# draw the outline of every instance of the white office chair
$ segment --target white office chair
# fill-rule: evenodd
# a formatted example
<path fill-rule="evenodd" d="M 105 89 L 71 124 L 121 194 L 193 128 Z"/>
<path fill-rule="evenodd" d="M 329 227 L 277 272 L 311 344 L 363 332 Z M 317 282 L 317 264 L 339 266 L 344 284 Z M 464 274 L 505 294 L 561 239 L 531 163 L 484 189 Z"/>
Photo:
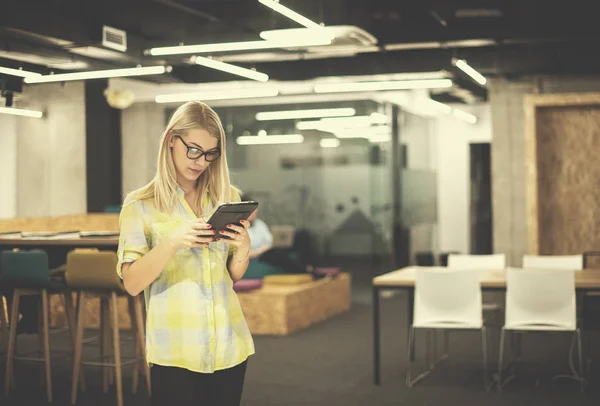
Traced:
<path fill-rule="evenodd" d="M 460 254 L 450 254 L 448 257 L 448 268 L 453 269 L 487 271 L 499 271 L 506 269 L 506 254 L 500 254 L 478 255 Z M 482 295 L 482 307 L 486 324 L 489 324 L 489 321 L 503 311 L 503 297 L 496 292 L 484 292 Z M 445 353 L 442 358 L 446 357 L 449 350 L 449 337 L 447 332 L 444 338 Z"/>
<path fill-rule="evenodd" d="M 528 269 L 508 268 L 507 273 L 507 289 L 505 311 L 505 324 L 501 331 L 498 373 L 496 377 L 500 393 L 504 384 L 514 376 L 502 382 L 505 331 L 516 332 L 538 331 L 555 332 L 572 332 L 577 343 L 579 358 L 579 372 L 571 365 L 573 376 L 568 376 L 577 380 L 581 383 L 581 390 L 584 390 L 585 381 L 583 377 L 583 363 L 580 331 L 577 327 L 576 310 L 575 279 L 574 270 Z"/>
<path fill-rule="evenodd" d="M 415 350 L 415 329 L 438 330 L 482 330 L 482 343 L 484 378 L 484 386 L 488 389 L 487 368 L 487 344 L 486 329 L 483 324 L 480 280 L 479 273 L 475 271 L 451 270 L 419 268 L 416 272 L 413 321 L 409 331 L 408 358 L 406 381 L 407 386 L 411 387 L 431 372 L 432 366 L 428 365 L 429 369 L 413 380 L 411 355 Z"/>
<path fill-rule="evenodd" d="M 583 270 L 583 255 L 553 256 L 524 255 L 523 260 L 523 268 L 528 269 L 558 269 L 579 271 Z"/>
<path fill-rule="evenodd" d="M 504 270 L 506 267 L 506 258 L 505 254 L 477 255 L 451 254 L 448 258 L 448 269 L 454 269 L 488 271 Z M 484 297 L 483 311 L 502 311 L 502 305 L 493 301 L 493 297 L 488 300 Z"/>

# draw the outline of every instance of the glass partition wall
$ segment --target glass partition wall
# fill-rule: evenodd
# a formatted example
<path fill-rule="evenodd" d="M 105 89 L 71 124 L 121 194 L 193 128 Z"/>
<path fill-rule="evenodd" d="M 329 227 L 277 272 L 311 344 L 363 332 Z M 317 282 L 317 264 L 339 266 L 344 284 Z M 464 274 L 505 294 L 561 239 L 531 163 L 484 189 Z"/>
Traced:
<path fill-rule="evenodd" d="M 435 175 L 429 119 L 412 115 L 373 101 L 343 101 L 345 102 L 286 105 L 227 107 L 214 108 L 222 119 L 228 138 L 228 155 L 232 179 L 235 185 L 260 203 L 260 216 L 270 225 L 291 225 L 310 234 L 318 254 L 318 264 L 322 266 L 343 266 L 349 264 L 364 268 L 365 273 L 375 275 L 412 262 L 415 251 L 434 250 L 435 238 Z M 393 177 L 393 147 L 395 141 L 401 149 L 401 176 Z M 402 236 L 394 225 L 399 216 L 394 216 L 394 189 L 399 187 L 401 200 L 395 205 L 400 211 Z M 408 254 L 403 257 L 392 255 L 398 242 Z M 398 115 L 398 134 L 393 135 L 392 114 Z"/>

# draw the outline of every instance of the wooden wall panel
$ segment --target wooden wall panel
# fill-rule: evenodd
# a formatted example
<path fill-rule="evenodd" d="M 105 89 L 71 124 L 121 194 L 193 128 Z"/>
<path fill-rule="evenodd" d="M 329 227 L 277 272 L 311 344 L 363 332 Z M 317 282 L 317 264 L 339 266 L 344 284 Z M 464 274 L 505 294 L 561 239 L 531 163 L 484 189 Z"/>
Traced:
<path fill-rule="evenodd" d="M 600 95 L 588 94 L 584 95 L 540 95 L 531 97 L 527 100 L 528 122 L 526 129 L 528 150 L 527 159 L 527 177 L 529 249 L 530 254 L 553 255 L 580 254 L 586 251 L 600 250 Z"/>

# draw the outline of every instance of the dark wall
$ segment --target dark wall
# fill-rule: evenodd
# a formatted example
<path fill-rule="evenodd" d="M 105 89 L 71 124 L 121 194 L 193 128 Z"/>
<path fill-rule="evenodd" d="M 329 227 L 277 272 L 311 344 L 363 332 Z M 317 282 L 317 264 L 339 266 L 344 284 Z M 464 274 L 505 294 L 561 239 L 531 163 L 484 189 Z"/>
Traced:
<path fill-rule="evenodd" d="M 102 212 L 108 206 L 121 204 L 122 165 L 121 160 L 121 111 L 113 108 L 108 105 L 103 93 L 108 86 L 108 80 L 90 80 L 85 83 L 86 123 L 86 140 L 87 212 Z"/>

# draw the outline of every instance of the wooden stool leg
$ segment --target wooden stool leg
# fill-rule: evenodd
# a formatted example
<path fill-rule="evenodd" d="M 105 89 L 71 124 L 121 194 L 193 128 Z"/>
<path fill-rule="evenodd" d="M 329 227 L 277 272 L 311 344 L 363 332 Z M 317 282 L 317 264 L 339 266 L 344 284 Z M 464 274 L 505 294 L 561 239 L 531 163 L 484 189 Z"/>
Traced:
<path fill-rule="evenodd" d="M 132 388 L 132 394 L 136 394 L 138 389 L 139 373 L 140 362 L 142 362 L 141 353 L 137 336 L 138 335 L 137 328 L 137 321 L 135 307 L 134 302 L 136 297 L 128 296 L 127 298 L 131 323 L 131 331 L 133 335 L 134 341 L 135 351 L 137 362 L 133 365 Z"/>
<path fill-rule="evenodd" d="M 146 379 L 148 394 L 151 395 L 151 383 L 150 368 L 148 364 L 146 356 L 145 335 L 145 322 L 144 318 L 145 312 L 142 311 L 142 305 L 143 295 L 139 295 L 134 298 L 134 304 L 136 316 L 137 330 L 136 338 L 137 340 L 141 358 L 143 371 Z"/>
<path fill-rule="evenodd" d="M 7 317 L 5 311 L 5 302 L 4 297 L 0 295 L 0 321 L 1 325 L 0 330 L 0 348 L 1 350 L 3 344 L 5 332 L 9 331 L 8 326 Z"/>
<path fill-rule="evenodd" d="M 72 292 L 68 291 L 63 294 L 64 305 L 65 309 L 65 314 L 68 328 L 71 339 L 73 354 L 74 354 L 75 345 L 76 341 L 76 310 L 74 305 L 73 300 Z M 86 392 L 86 388 L 84 376 L 84 371 L 85 370 L 81 369 L 81 374 L 79 378 L 82 392 Z"/>
<path fill-rule="evenodd" d="M 71 400 L 71 404 L 75 404 L 77 400 L 78 379 L 80 375 L 82 356 L 83 335 L 85 319 L 85 302 L 86 300 L 85 293 L 81 291 L 78 295 L 77 304 L 77 311 L 76 334 L 74 353 L 72 387 Z"/>
<path fill-rule="evenodd" d="M 10 327 L 7 357 L 6 365 L 5 388 L 5 396 L 8 397 L 11 386 L 15 387 L 14 365 L 14 361 L 16 338 L 16 333 L 19 314 L 18 310 L 20 301 L 20 293 L 18 289 L 15 289 L 13 295 L 10 323 Z"/>
<path fill-rule="evenodd" d="M 51 370 L 50 350 L 49 335 L 50 326 L 49 325 L 49 306 L 48 293 L 46 289 L 42 290 L 43 329 L 44 347 L 45 369 L 46 383 L 46 387 L 48 402 L 51 403 L 52 401 L 52 393 Z"/>
<path fill-rule="evenodd" d="M 111 292 L 111 296 L 112 312 L 114 348 L 115 368 L 115 376 L 117 391 L 117 406 L 123 406 L 122 385 L 121 364 L 120 349 L 119 330 L 118 309 L 118 305 L 117 296 L 116 292 Z"/>

